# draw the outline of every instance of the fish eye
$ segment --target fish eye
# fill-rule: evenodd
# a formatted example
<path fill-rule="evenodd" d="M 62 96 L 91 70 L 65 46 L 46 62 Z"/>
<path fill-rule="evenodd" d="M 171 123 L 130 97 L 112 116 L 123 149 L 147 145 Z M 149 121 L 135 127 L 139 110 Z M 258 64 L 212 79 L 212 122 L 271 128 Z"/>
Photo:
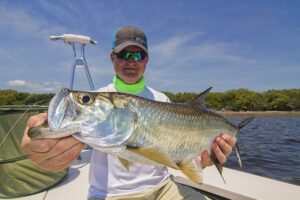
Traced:
<path fill-rule="evenodd" d="M 94 99 L 92 95 L 85 93 L 79 93 L 77 97 L 77 101 L 78 100 L 80 104 L 86 105 L 90 105 L 94 103 Z"/>
<path fill-rule="evenodd" d="M 87 95 L 86 95 L 82 97 L 82 102 L 84 103 L 88 103 L 90 101 L 90 97 Z"/>

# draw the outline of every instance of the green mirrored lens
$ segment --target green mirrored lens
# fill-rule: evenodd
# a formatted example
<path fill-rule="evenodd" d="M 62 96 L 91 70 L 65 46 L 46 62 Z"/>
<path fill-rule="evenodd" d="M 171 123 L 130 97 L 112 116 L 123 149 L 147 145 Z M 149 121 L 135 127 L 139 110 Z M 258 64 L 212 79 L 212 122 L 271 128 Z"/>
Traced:
<path fill-rule="evenodd" d="M 142 56 L 140 52 L 125 52 L 123 58 L 123 60 L 127 60 L 126 61 L 130 59 L 136 61 L 140 61 L 142 60 Z"/>

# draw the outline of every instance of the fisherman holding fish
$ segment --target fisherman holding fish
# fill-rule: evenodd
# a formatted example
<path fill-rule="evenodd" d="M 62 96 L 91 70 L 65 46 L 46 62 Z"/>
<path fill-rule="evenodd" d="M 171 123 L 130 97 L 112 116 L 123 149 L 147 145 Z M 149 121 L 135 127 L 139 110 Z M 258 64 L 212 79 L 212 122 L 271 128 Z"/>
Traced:
<path fill-rule="evenodd" d="M 120 199 L 208 199 L 204 195 L 190 187 L 176 183 L 175 182 L 165 166 L 159 166 L 145 165 L 137 163 L 123 163 L 124 159 L 119 159 L 111 154 L 106 154 L 93 148 L 90 164 L 89 184 L 90 184 L 88 199 L 92 200 L 101 199 L 110 199 L 108 200 Z M 145 33 L 137 27 L 133 26 L 126 26 L 119 29 L 115 34 L 110 56 L 115 72 L 113 83 L 105 87 L 99 89 L 98 92 L 120 92 L 138 95 L 139 96 L 161 102 L 170 102 L 167 96 L 145 85 L 145 79 L 144 74 L 149 57 L 148 52 L 147 39 Z M 39 114 L 30 118 L 22 140 L 22 145 L 31 160 L 37 164 L 40 168 L 54 172 L 62 171 L 71 165 L 71 164 L 79 155 L 85 144 L 71 136 L 61 138 L 47 139 L 31 139 L 28 135 L 28 129 L 41 125 L 47 118 L 47 114 Z M 236 142 L 235 138 L 220 132 L 213 142 L 211 147 L 216 159 L 218 163 L 224 164 L 227 158 L 231 153 Z M 196 164 L 204 168 L 213 164 L 207 150 L 197 156 Z M 89 97 L 84 97 L 81 101 L 90 101 Z M 131 164 L 126 168 L 126 164 Z M 166 166 L 169 166 L 167 162 Z"/>

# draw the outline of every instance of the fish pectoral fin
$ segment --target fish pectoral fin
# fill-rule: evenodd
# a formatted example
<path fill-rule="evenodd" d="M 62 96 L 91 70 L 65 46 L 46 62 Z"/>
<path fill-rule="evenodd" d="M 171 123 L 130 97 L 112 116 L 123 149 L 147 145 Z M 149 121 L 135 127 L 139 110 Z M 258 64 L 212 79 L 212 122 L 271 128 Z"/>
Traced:
<path fill-rule="evenodd" d="M 166 153 L 156 148 L 152 148 L 136 147 L 127 147 L 128 150 L 133 152 L 137 154 L 145 157 L 151 160 L 161 164 L 175 169 L 179 169 L 179 168 L 175 162 L 174 164 L 174 160 L 173 162 Z"/>
<path fill-rule="evenodd" d="M 218 160 L 216 157 L 215 153 L 213 152 L 211 152 L 210 157 L 210 158 L 216 167 L 224 182 L 226 185 L 226 182 L 222 174 L 223 170 L 223 166 Z"/>
<path fill-rule="evenodd" d="M 48 125 L 48 121 L 46 120 L 40 125 L 35 127 L 29 128 L 28 132 L 28 136 L 31 138 L 43 138 L 43 133 L 45 132 L 49 132 L 51 131 Z"/>
<path fill-rule="evenodd" d="M 28 136 L 33 139 L 44 138 L 46 138 L 47 135 L 50 135 L 51 131 L 52 130 L 48 127 L 46 128 L 38 127 L 32 127 L 34 128 L 30 128 L 28 131 Z"/>
<path fill-rule="evenodd" d="M 125 159 L 118 157 L 119 160 L 124 167 L 129 171 L 130 166 L 133 164 L 133 163 Z"/>
<path fill-rule="evenodd" d="M 196 159 L 194 159 L 190 162 L 184 163 L 179 163 L 178 165 L 182 173 L 184 174 L 191 180 L 198 184 L 202 184 L 203 183 L 202 176 L 202 167 L 198 165 L 197 165 L 196 161 L 197 163 Z"/>

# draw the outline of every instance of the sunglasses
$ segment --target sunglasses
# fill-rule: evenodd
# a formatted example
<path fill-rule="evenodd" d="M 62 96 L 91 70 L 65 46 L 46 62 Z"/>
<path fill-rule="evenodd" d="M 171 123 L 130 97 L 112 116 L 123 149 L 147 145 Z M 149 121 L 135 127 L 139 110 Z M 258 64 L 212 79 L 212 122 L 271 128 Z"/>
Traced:
<path fill-rule="evenodd" d="M 136 61 L 140 61 L 145 59 L 146 55 L 146 53 L 142 51 L 135 52 L 131 52 L 124 50 L 118 53 L 114 53 L 118 58 L 126 61 L 131 60 Z"/>

